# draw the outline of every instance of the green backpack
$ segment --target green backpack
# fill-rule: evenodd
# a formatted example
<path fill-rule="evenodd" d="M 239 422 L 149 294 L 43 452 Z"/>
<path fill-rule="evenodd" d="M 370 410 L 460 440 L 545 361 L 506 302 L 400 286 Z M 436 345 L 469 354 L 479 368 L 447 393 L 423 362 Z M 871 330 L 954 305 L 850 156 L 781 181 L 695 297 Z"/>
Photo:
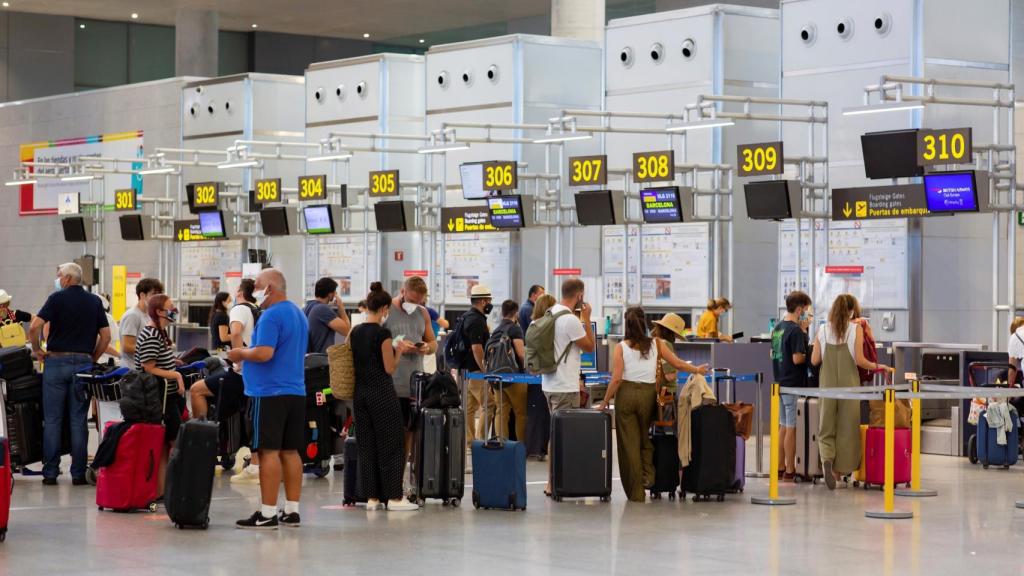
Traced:
<path fill-rule="evenodd" d="M 572 313 L 568 310 L 563 310 L 554 315 L 549 310 L 540 318 L 531 323 L 525 335 L 525 351 L 526 371 L 532 374 L 550 374 L 555 372 L 560 364 L 566 359 L 573 342 L 569 343 L 556 359 L 555 348 L 555 330 L 557 319 L 564 315 Z"/>

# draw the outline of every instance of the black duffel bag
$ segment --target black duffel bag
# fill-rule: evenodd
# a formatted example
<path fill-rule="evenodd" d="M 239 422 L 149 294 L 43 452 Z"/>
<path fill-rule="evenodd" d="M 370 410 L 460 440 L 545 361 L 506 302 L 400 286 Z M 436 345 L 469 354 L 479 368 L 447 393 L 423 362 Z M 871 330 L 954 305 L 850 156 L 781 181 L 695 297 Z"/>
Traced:
<path fill-rule="evenodd" d="M 125 422 L 134 423 L 148 423 L 157 424 L 161 423 L 163 415 L 166 390 L 166 384 L 164 380 L 156 377 L 149 373 L 132 371 L 125 375 L 121 382 L 122 397 L 120 401 L 120 410 Z"/>

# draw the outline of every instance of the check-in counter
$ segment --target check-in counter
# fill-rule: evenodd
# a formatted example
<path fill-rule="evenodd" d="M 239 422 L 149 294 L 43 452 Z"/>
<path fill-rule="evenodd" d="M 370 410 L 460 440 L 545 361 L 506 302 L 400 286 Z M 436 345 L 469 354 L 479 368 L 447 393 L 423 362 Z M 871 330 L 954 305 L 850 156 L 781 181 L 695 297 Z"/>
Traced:
<path fill-rule="evenodd" d="M 179 353 L 185 352 L 193 348 L 197 347 L 209 349 L 210 345 L 210 337 L 209 328 L 200 326 L 197 324 L 179 324 L 175 326 L 175 333 L 173 337 L 175 341 L 176 347 Z"/>

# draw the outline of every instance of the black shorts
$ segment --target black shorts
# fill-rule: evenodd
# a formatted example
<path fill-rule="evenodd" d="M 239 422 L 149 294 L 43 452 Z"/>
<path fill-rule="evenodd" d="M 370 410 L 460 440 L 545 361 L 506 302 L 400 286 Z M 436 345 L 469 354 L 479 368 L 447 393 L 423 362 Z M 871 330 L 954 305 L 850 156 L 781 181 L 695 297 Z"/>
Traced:
<path fill-rule="evenodd" d="M 401 410 L 402 418 L 402 423 L 405 430 L 411 431 L 415 429 L 417 413 L 413 406 L 413 401 L 409 398 L 402 398 L 398 398 Z"/>
<path fill-rule="evenodd" d="M 212 395 L 214 399 L 219 397 L 221 388 L 221 384 L 228 373 L 227 368 L 220 368 L 208 374 L 204 381 L 205 385 Z"/>
<path fill-rule="evenodd" d="M 282 396 L 250 397 L 250 403 L 253 425 L 252 450 L 290 450 L 301 451 L 305 448 L 306 405 L 306 396 L 286 395 Z"/>
<path fill-rule="evenodd" d="M 182 424 L 182 418 L 183 412 L 186 406 L 185 398 L 180 395 L 176 392 L 168 392 L 165 402 L 163 419 L 163 423 L 165 427 L 165 442 L 168 443 L 174 442 L 177 438 L 179 430 Z"/>

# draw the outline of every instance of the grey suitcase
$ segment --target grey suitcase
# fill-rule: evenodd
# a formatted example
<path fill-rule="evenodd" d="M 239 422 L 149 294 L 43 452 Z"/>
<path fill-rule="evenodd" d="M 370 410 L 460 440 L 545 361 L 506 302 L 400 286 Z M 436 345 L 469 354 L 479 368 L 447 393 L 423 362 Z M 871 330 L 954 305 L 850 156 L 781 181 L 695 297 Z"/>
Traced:
<path fill-rule="evenodd" d="M 587 409 L 558 410 L 551 416 L 552 430 L 552 480 L 554 501 L 560 501 L 565 497 L 600 497 L 602 501 L 610 500 L 612 489 L 611 479 L 612 451 L 611 416 L 607 412 Z"/>
<path fill-rule="evenodd" d="M 412 470 L 415 493 L 415 499 L 421 502 L 427 498 L 434 498 L 443 500 L 445 504 L 458 505 L 464 495 L 465 455 L 465 419 L 461 408 L 447 408 L 443 409 L 422 409 L 418 418 L 414 444 L 414 456 Z"/>
<path fill-rule="evenodd" d="M 819 399 L 811 397 L 799 397 L 797 403 L 796 450 L 795 463 L 796 473 L 798 481 L 809 481 L 815 484 L 818 479 L 823 478 L 823 471 L 818 448 L 818 437 L 820 426 Z"/>

